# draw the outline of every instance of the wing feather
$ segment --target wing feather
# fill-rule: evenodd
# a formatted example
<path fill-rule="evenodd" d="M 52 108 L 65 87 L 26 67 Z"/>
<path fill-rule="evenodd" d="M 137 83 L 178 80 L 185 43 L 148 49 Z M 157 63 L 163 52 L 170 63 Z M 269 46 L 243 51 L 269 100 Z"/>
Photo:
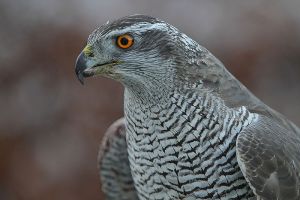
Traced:
<path fill-rule="evenodd" d="M 264 199 L 268 200 L 274 199 L 287 200 L 300 199 L 300 133 L 287 128 L 279 123 L 264 116 L 260 116 L 257 121 L 250 125 L 240 133 L 237 139 L 237 157 L 239 165 L 246 179 L 259 199 Z"/>
<path fill-rule="evenodd" d="M 105 194 L 106 198 L 110 200 L 133 200 L 138 199 L 136 191 L 134 185 L 131 173 L 128 157 L 126 140 L 124 120 L 123 117 L 112 124 L 106 132 L 103 139 L 102 143 L 100 147 L 98 159 L 100 178 L 102 183 L 102 189 Z"/>

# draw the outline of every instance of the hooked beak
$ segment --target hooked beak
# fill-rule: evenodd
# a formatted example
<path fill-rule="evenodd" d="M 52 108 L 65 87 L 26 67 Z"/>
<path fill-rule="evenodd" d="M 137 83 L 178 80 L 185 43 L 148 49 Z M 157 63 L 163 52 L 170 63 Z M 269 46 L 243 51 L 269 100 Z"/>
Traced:
<path fill-rule="evenodd" d="M 99 63 L 97 62 L 89 56 L 91 51 L 89 46 L 87 46 L 79 55 L 76 61 L 75 68 L 75 72 L 77 76 L 77 77 L 81 84 L 84 84 L 84 78 L 93 76 L 95 75 L 112 76 L 114 75 L 114 71 L 113 66 L 114 66 L 121 63 L 120 61 L 111 60 L 107 62 L 103 62 Z"/>
<path fill-rule="evenodd" d="M 84 74 L 84 70 L 87 68 L 87 60 L 85 55 L 82 51 L 77 58 L 75 68 L 75 72 L 77 76 L 78 79 L 83 86 L 84 82 L 84 77 L 86 77 L 85 72 Z"/>

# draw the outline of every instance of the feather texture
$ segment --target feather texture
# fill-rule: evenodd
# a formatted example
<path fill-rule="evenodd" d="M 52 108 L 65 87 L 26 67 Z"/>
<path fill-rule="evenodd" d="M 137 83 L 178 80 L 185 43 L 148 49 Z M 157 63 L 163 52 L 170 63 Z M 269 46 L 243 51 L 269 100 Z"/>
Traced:
<path fill-rule="evenodd" d="M 77 60 L 76 72 L 80 80 L 85 77 L 99 74 L 117 80 L 125 86 L 124 101 L 125 120 L 119 120 L 109 128 L 105 135 L 99 156 L 100 175 L 103 189 L 108 199 L 227 199 L 236 200 L 253 199 L 274 200 L 300 199 L 300 129 L 283 116 L 267 106 L 257 98 L 228 71 L 221 62 L 206 49 L 171 25 L 155 18 L 141 15 L 134 15 L 105 24 L 93 32 L 88 39 L 89 55 L 82 53 Z M 130 48 L 121 50 L 114 45 L 115 37 L 126 33 L 134 38 L 134 43 Z"/>

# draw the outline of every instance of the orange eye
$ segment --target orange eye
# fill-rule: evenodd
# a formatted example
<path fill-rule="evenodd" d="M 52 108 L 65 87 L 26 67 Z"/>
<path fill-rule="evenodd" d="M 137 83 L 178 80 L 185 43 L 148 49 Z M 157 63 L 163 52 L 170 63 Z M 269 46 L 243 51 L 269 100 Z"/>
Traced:
<path fill-rule="evenodd" d="M 134 41 L 132 36 L 131 36 L 127 34 L 123 34 L 125 35 L 118 36 L 117 39 L 116 44 L 117 42 L 117 46 L 123 49 L 126 49 L 132 46 Z"/>

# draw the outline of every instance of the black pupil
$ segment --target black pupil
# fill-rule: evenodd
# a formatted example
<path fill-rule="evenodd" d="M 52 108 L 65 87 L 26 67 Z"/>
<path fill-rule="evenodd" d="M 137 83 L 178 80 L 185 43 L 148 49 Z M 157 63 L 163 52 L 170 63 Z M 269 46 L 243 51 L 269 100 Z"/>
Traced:
<path fill-rule="evenodd" d="M 127 45 L 129 41 L 128 40 L 127 38 L 123 37 L 122 37 L 120 41 L 122 45 Z"/>

